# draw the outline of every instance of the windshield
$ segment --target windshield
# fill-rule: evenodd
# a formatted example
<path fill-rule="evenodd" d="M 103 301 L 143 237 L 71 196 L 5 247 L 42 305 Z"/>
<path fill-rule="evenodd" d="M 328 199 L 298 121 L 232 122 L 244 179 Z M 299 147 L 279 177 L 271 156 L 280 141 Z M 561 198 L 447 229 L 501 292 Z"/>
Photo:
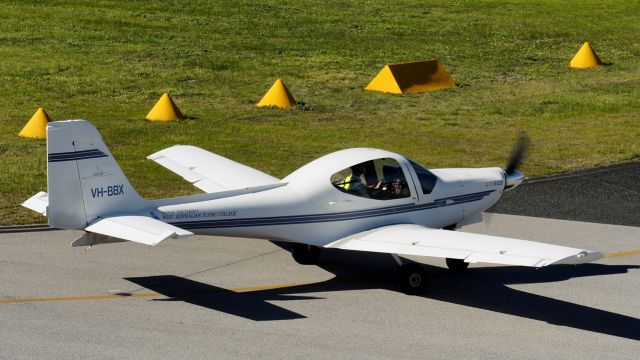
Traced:
<path fill-rule="evenodd" d="M 420 164 L 408 158 L 407 159 L 416 172 L 420 185 L 424 194 L 430 194 L 435 186 L 437 181 L 437 176 L 430 172 L 427 168 Z"/>

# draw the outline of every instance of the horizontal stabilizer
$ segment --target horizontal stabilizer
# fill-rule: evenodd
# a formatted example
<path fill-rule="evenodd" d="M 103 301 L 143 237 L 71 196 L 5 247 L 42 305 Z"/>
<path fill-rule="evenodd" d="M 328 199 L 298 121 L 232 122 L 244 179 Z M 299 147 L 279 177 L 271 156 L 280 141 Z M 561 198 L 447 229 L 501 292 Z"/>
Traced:
<path fill-rule="evenodd" d="M 39 192 L 21 204 L 23 206 L 29 209 L 37 212 L 42 214 L 42 215 L 46 216 L 46 212 L 48 204 L 48 194 L 45 192 Z"/>
<path fill-rule="evenodd" d="M 124 242 L 127 242 L 127 240 L 112 237 L 95 233 L 85 232 L 84 234 L 72 242 L 70 246 L 74 247 L 91 246 L 105 244 Z"/>
<path fill-rule="evenodd" d="M 597 260 L 603 257 L 602 253 L 555 245 L 516 239 L 446 230 L 432 229 L 416 225 L 404 224 L 383 227 L 356 234 L 327 245 L 324 247 L 407 255 L 462 259 L 470 263 L 483 262 L 510 265 L 540 267 L 552 264 L 578 264 Z"/>
<path fill-rule="evenodd" d="M 154 161 L 182 177 L 198 188 L 208 193 L 268 185 L 276 183 L 280 180 L 263 172 L 194 146 L 176 145 L 148 156 L 147 158 Z"/>
<path fill-rule="evenodd" d="M 120 216 L 101 219 L 86 228 L 85 231 L 102 235 L 112 238 L 126 240 L 152 246 L 168 238 L 181 239 L 193 235 L 193 233 L 152 218 L 141 216 Z M 78 246 L 87 245 L 80 242 L 74 242 L 72 246 Z"/>

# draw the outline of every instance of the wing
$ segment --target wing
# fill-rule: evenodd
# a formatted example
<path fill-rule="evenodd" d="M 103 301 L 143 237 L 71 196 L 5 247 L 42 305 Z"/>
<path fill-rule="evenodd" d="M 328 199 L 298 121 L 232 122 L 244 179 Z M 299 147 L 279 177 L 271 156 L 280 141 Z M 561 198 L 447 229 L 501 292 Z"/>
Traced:
<path fill-rule="evenodd" d="M 273 184 L 279 182 L 279 179 L 255 169 L 194 146 L 177 145 L 152 154 L 147 157 L 184 178 L 200 189 L 208 193 L 246 188 Z"/>
<path fill-rule="evenodd" d="M 468 263 L 483 262 L 502 264 L 540 267 L 552 264 L 576 264 L 594 261 L 603 257 L 602 253 L 561 246 L 516 239 L 428 228 L 417 225 L 403 224 L 387 226 L 359 233 L 326 245 L 327 248 L 334 248 L 397 254 L 462 259 Z"/>
<path fill-rule="evenodd" d="M 141 216 L 118 216 L 114 217 L 100 219 L 89 226 L 85 229 L 88 233 L 73 242 L 71 246 L 81 246 L 124 241 L 130 241 L 152 246 L 168 238 L 180 239 L 193 235 L 193 233 L 152 218 Z"/>

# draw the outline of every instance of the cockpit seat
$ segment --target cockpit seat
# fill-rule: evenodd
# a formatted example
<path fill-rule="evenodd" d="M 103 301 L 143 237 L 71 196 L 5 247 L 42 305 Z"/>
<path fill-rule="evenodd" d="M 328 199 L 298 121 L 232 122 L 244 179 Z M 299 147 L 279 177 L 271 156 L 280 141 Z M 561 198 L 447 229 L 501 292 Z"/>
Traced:
<path fill-rule="evenodd" d="M 385 183 L 386 182 L 392 182 L 399 179 L 400 170 L 399 167 L 384 165 L 382 168 L 383 175 Z"/>

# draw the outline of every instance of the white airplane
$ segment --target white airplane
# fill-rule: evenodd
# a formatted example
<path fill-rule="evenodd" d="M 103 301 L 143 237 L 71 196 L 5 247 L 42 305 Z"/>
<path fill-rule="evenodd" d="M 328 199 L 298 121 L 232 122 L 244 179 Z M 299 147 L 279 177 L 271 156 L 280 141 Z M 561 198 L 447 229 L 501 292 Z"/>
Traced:
<path fill-rule="evenodd" d="M 392 254 L 400 267 L 400 283 L 403 291 L 413 294 L 421 292 L 427 282 L 420 264 L 403 262 L 399 255 L 407 255 L 445 258 L 450 270 L 463 270 L 471 263 L 481 262 L 538 267 L 554 264 L 579 264 L 602 258 L 602 253 L 561 246 L 508 238 L 452 231 L 462 226 L 482 221 L 482 211 L 496 203 L 504 191 L 520 184 L 525 177 L 516 170 L 524 152 L 524 141 L 514 151 L 506 169 L 496 168 L 428 169 L 409 158 L 383 150 L 364 148 L 347 149 L 326 155 L 307 164 L 281 180 L 257 170 L 196 147 L 177 145 L 152 154 L 148 158 L 176 173 L 206 193 L 158 200 L 146 200 L 138 195 L 118 165 L 94 126 L 86 120 L 53 121 L 47 125 L 48 193 L 40 192 L 24 202 L 23 206 L 47 216 L 49 226 L 62 229 L 83 229 L 85 234 L 71 243 L 74 247 L 126 241 L 155 245 L 168 238 L 181 239 L 195 234 L 258 238 L 291 242 L 293 258 L 301 264 L 315 264 L 322 248 L 328 248 L 386 253 Z"/>

